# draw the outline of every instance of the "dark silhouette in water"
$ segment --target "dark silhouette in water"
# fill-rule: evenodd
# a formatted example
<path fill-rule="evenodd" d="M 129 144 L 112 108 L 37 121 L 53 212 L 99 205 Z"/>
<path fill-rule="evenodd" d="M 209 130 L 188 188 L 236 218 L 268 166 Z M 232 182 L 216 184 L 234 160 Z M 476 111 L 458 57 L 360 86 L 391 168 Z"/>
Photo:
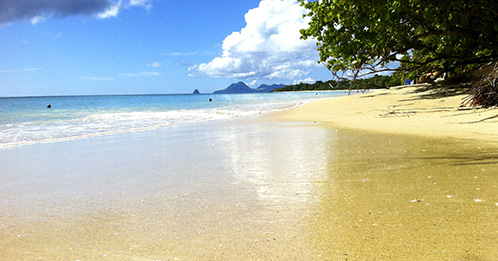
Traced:
<path fill-rule="evenodd" d="M 52 107 L 51 104 L 47 104 L 47 108 L 51 108 Z"/>

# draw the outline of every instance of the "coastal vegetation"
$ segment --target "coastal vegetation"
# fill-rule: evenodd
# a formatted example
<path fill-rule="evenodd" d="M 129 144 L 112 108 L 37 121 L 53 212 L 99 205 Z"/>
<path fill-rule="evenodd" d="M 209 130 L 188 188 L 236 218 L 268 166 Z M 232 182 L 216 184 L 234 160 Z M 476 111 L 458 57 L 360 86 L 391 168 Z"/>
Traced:
<path fill-rule="evenodd" d="M 393 76 L 387 76 L 375 75 L 371 78 L 357 79 L 356 81 L 352 82 L 348 80 L 340 80 L 338 81 L 334 80 L 324 81 L 317 81 L 314 83 L 300 83 L 292 85 L 288 85 L 284 87 L 273 90 L 273 92 L 284 91 L 303 91 L 326 90 L 347 90 L 356 89 L 354 90 L 363 89 L 375 89 L 388 88 L 394 86 L 400 85 L 401 81 L 399 77 Z"/>
<path fill-rule="evenodd" d="M 478 0 L 431 1 L 421 0 L 394 0 L 365 2 L 361 0 L 335 0 L 313 1 L 299 0 L 308 12 L 305 16 L 311 18 L 308 27 L 300 31 L 303 39 L 316 38 L 320 57 L 319 62 L 325 65 L 336 78 L 354 81 L 379 72 L 392 71 L 396 77 L 408 77 L 419 80 L 429 74 L 429 82 L 443 75 L 461 82 L 475 82 L 474 88 L 479 88 L 481 80 L 472 72 L 498 59 L 498 1 Z M 481 105 L 481 101 L 486 99 L 482 96 L 474 96 L 474 105 Z M 496 83 L 493 85 L 493 92 L 497 91 Z"/>

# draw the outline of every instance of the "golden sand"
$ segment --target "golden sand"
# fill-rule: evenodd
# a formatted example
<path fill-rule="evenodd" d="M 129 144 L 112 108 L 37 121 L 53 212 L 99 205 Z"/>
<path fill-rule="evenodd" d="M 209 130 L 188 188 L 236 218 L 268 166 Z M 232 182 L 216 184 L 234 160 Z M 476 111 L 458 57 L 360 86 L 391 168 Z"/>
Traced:
<path fill-rule="evenodd" d="M 407 134 L 428 137 L 451 138 L 485 140 L 492 142 L 498 141 L 498 115 L 498 109 L 475 109 L 461 106 L 467 96 L 464 89 L 458 88 L 438 88 L 427 85 L 397 87 L 386 90 L 381 90 L 358 95 L 329 99 L 315 102 L 285 113 L 284 118 L 292 120 L 326 122 L 338 127 L 380 132 L 388 134 Z"/>
<path fill-rule="evenodd" d="M 331 163 L 322 200 L 318 207 L 318 220 L 315 224 L 315 237 L 322 250 L 322 255 L 331 260 L 497 260 L 498 256 L 498 164 L 497 142 L 498 126 L 498 109 L 478 109 L 461 106 L 467 96 L 464 89 L 439 89 L 423 84 L 419 86 L 400 87 L 351 96 L 318 101 L 281 114 L 282 119 L 323 123 L 332 130 L 336 129 L 340 134 L 329 156 Z"/>
<path fill-rule="evenodd" d="M 409 136 L 389 135 L 380 135 L 366 132 L 360 133 L 338 131 L 340 135 L 329 154 L 330 166 L 322 195 L 322 200 L 317 206 L 317 220 L 313 222 L 315 242 L 321 256 L 326 260 L 495 260 L 498 256 L 498 183 L 495 175 L 498 171 L 498 154 L 494 148 L 465 142 L 457 142 L 449 140 L 414 138 Z"/>

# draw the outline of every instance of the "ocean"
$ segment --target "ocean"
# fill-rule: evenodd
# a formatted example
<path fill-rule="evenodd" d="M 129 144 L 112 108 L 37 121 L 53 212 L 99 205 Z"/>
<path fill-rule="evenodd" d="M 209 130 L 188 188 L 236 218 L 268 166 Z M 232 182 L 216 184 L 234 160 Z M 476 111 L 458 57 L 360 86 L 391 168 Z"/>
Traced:
<path fill-rule="evenodd" d="M 186 94 L 158 95 L 124 95 L 88 96 L 15 97 L 0 98 L 0 148 L 29 144 L 67 140 L 118 133 L 137 131 L 178 124 L 186 124 L 194 122 L 216 120 L 253 115 L 270 112 L 290 109 L 320 99 L 347 95 L 347 91 L 321 91 L 317 92 L 289 92 L 245 94 L 202 94 L 198 95 Z M 52 108 L 46 108 L 49 103 Z"/>

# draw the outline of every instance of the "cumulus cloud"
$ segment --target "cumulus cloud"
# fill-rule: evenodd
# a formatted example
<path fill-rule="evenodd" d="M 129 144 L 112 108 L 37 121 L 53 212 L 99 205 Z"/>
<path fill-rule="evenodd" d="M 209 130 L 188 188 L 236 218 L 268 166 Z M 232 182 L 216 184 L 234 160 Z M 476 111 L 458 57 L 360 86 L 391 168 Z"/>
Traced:
<path fill-rule="evenodd" d="M 261 78 L 272 79 L 292 79 L 309 74 L 317 64 L 318 54 L 315 40 L 300 40 L 300 29 L 307 27 L 308 20 L 301 16 L 307 11 L 295 0 L 262 0 L 257 8 L 249 10 L 245 16 L 246 26 L 239 31 L 231 34 L 224 39 L 222 46 L 223 54 L 208 63 L 203 63 L 190 67 L 191 75 L 205 75 L 213 77 L 248 79 L 257 79 Z"/>
<path fill-rule="evenodd" d="M 304 79 L 294 80 L 294 83 L 292 84 L 307 83 L 312 83 L 316 82 L 316 80 L 312 78 L 306 78 Z"/>
<path fill-rule="evenodd" d="M 126 0 L 126 3 L 121 0 L 34 0 L 0 0 L 0 26 L 10 23 L 16 20 L 29 20 L 33 25 L 44 20 L 44 19 L 53 17 L 58 18 L 62 18 L 75 15 L 83 15 L 102 19 L 117 16 L 120 11 L 124 8 L 135 6 L 139 6 L 148 10 L 151 8 L 151 0 Z"/>
<path fill-rule="evenodd" d="M 97 17 L 101 19 L 109 18 L 112 17 L 116 17 L 121 9 L 122 3 L 121 1 L 114 3 L 108 7 L 105 11 L 102 12 L 97 14 Z"/>

